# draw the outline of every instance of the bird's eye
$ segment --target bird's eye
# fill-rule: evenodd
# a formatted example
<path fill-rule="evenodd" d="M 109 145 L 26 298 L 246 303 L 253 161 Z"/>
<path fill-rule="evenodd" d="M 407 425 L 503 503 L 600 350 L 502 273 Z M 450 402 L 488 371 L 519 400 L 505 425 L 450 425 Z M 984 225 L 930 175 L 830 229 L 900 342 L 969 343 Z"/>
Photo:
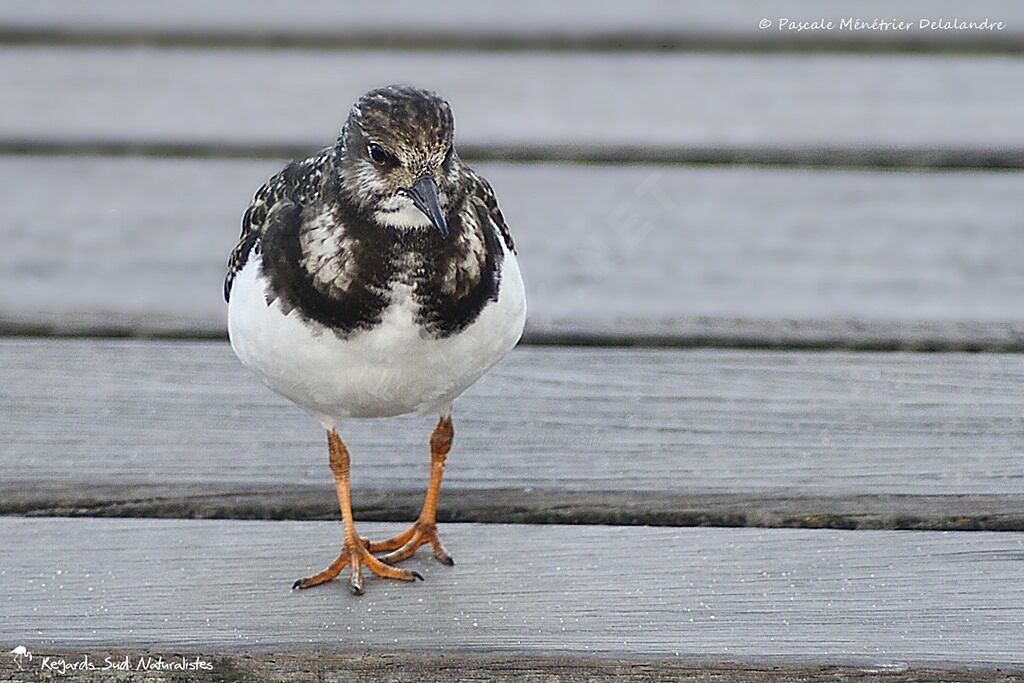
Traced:
<path fill-rule="evenodd" d="M 373 162 L 379 165 L 397 165 L 398 161 L 394 155 L 384 149 L 379 145 L 374 143 L 368 144 L 368 153 Z"/>

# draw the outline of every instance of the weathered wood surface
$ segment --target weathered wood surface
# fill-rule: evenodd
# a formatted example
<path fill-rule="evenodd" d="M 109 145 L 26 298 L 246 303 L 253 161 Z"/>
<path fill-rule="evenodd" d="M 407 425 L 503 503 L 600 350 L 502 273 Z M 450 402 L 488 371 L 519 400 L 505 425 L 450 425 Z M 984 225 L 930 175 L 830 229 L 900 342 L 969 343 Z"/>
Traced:
<path fill-rule="evenodd" d="M 528 339 L 546 341 L 789 346 L 1021 350 L 1024 346 L 1020 301 L 1024 300 L 1024 240 L 1018 199 L 1024 192 L 1024 177 L 1018 174 L 817 172 L 789 170 L 484 164 L 480 167 L 497 189 L 518 244 L 530 302 Z M 224 335 L 225 309 L 220 290 L 227 256 L 237 237 L 240 216 L 255 189 L 283 165 L 283 161 L 243 161 L 0 157 L 0 183 L 15 188 L 0 206 L 0 289 L 8 293 L 0 306 L 2 331 L 117 334 Z"/>
<path fill-rule="evenodd" d="M 161 670 L 149 663 L 161 657 L 165 663 L 200 660 L 212 669 L 188 673 L 188 681 L 263 683 L 363 683 L 380 680 L 392 683 L 418 683 L 424 680 L 457 680 L 461 683 L 490 683 L 496 681 L 560 683 L 591 683 L 595 681 L 670 682 L 767 683 L 781 681 L 788 683 L 814 683 L 824 680 L 840 683 L 882 680 L 886 683 L 1020 683 L 1024 676 L 1018 667 L 926 667 L 897 664 L 868 664 L 860 666 L 806 665 L 771 662 L 717 662 L 698 657 L 627 659 L 559 657 L 461 653 L 457 656 L 395 652 L 344 654 L 321 650 L 309 652 L 205 652 L 171 653 L 142 647 L 128 651 L 113 649 L 72 650 L 47 648 L 35 651 L 33 661 L 18 669 L 13 659 L 0 659 L 0 681 L 14 683 L 51 683 L 55 673 L 42 670 L 42 664 L 59 669 L 62 660 L 70 667 L 87 658 L 98 667 L 105 667 L 107 658 L 120 665 L 127 655 L 130 669 L 116 672 L 118 683 L 181 683 L 182 672 Z M 59 678 L 66 683 L 93 683 L 100 674 L 89 670 L 68 669 Z"/>
<path fill-rule="evenodd" d="M 954 0 L 904 0 L 897 5 L 883 0 L 860 1 L 855 7 L 833 0 L 796 0 L 768 5 L 747 0 L 734 0 L 712 3 L 672 3 L 644 0 L 626 5 L 611 3 L 596 5 L 578 0 L 558 3 L 530 0 L 512 5 L 484 5 L 466 0 L 444 3 L 425 12 L 415 3 L 399 1 L 339 5 L 325 0 L 306 0 L 285 5 L 267 0 L 208 3 L 200 0 L 166 3 L 154 1 L 106 0 L 83 5 L 73 0 L 9 0 L 0 7 L 0 37 L 9 40 L 41 40 L 150 41 L 164 44 L 227 43 L 232 45 L 354 47 L 372 46 L 495 49 L 565 49 L 794 48 L 841 49 L 853 47 L 944 50 L 1020 48 L 1024 31 L 1024 13 L 1018 3 L 994 0 L 971 3 L 969 9 Z M 779 31 L 778 18 L 839 21 L 850 16 L 863 19 L 902 19 L 913 23 L 912 30 L 862 31 Z M 920 19 L 954 18 L 1003 21 L 1006 28 L 998 31 L 939 31 L 919 29 Z M 776 20 L 771 31 L 758 28 L 762 17 Z"/>
<path fill-rule="evenodd" d="M 763 149 L 823 149 L 818 161 L 825 164 L 834 148 L 900 150 L 941 158 L 945 149 L 975 149 L 1024 160 L 1024 92 L 1013 86 L 1024 78 L 1024 61 L 997 57 L 903 56 L 690 54 L 603 54 L 479 53 L 469 59 L 458 53 L 177 50 L 8 47 L 0 49 L 0 87 L 8 96 L 0 117 L 0 138 L 9 147 L 22 141 L 143 143 L 150 142 L 265 148 L 274 144 L 312 149 L 331 143 L 353 100 L 367 89 L 395 81 L 428 84 L 449 98 L 456 112 L 462 145 L 548 150 L 555 158 L 583 147 L 600 151 L 631 149 L 641 158 L 651 150 L 739 148 L 756 152 Z"/>
<path fill-rule="evenodd" d="M 304 593 L 290 591 L 292 581 L 334 557 L 341 533 L 337 523 L 0 518 L 0 539 L 8 550 L 0 576 L 0 640 L 34 649 L 65 647 L 252 649 L 463 653 L 516 652 L 531 655 L 703 658 L 709 660 L 772 660 L 820 664 L 856 664 L 879 668 L 917 664 L 1023 665 L 1020 635 L 1024 626 L 1024 534 L 1002 534 L 806 530 L 666 529 L 587 526 L 443 525 L 442 531 L 458 565 L 447 569 L 426 556 L 409 561 L 427 580 L 399 585 L 368 579 L 366 595 L 355 599 L 339 581 Z M 360 530 L 375 537 L 400 531 L 400 525 L 363 524 Z"/>
<path fill-rule="evenodd" d="M 515 352 L 456 403 L 456 443 L 446 474 L 442 514 L 452 520 L 880 527 L 1024 529 L 1024 413 L 1024 360 L 1015 355 L 811 353 L 525 348 Z M 274 518 L 336 517 L 322 431 L 315 421 L 262 386 L 235 360 L 227 344 L 70 340 L 6 340 L 0 343 L 0 498 L 7 513 L 208 515 Z M 412 519 L 420 503 L 428 467 L 426 443 L 433 420 L 426 417 L 352 422 L 341 429 L 353 455 L 354 499 L 362 519 Z"/>

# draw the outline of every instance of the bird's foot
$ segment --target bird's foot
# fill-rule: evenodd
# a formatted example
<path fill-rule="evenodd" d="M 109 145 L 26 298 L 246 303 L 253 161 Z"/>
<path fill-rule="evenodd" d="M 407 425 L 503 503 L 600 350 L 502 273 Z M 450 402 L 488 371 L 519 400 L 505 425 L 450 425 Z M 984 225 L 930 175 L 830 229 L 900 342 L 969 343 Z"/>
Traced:
<path fill-rule="evenodd" d="M 314 575 L 295 581 L 292 589 L 306 589 L 332 580 L 338 576 L 345 567 L 351 567 L 350 590 L 355 595 L 362 595 L 364 591 L 362 572 L 363 565 L 382 578 L 406 581 L 424 580 L 418 572 L 401 570 L 383 562 L 372 555 L 370 542 L 364 538 L 359 538 L 358 542 L 349 543 L 348 538 L 337 559 L 326 568 Z"/>
<path fill-rule="evenodd" d="M 380 559 L 385 563 L 392 564 L 400 562 L 413 556 L 419 547 L 428 543 L 432 545 L 434 557 L 441 563 L 450 566 L 454 566 L 454 561 L 444 548 L 437 531 L 436 524 L 417 521 L 407 530 L 399 535 L 384 541 L 370 542 L 369 551 L 374 553 L 385 552 L 389 553 Z"/>

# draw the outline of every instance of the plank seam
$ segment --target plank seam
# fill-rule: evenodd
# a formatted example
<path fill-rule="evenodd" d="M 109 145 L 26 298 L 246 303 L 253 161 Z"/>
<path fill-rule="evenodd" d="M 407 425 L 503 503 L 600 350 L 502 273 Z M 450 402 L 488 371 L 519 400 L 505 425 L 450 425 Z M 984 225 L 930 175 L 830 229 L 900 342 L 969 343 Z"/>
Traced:
<path fill-rule="evenodd" d="M 861 146 L 781 146 L 775 145 L 639 146 L 459 144 L 460 156 L 471 162 L 481 162 L 677 166 L 744 166 L 815 169 L 820 170 L 837 169 L 953 171 L 968 170 L 1024 170 L 1024 147 L 1005 147 L 999 148 L 935 146 L 924 147 L 871 145 Z M 218 143 L 198 141 L 127 141 L 96 139 L 69 140 L 8 138 L 0 140 L 0 156 L 77 156 L 210 159 L 282 159 L 303 158 L 321 146 L 311 143 Z"/>
<path fill-rule="evenodd" d="M 0 45 L 17 46 L 185 49 L 206 48 L 241 50 L 294 50 L 347 51 L 368 50 L 459 52 L 623 53 L 640 52 L 704 53 L 891 54 L 1020 55 L 1024 50 L 1024 42 L 1019 35 L 982 34 L 950 40 L 943 34 L 904 34 L 896 38 L 887 35 L 867 37 L 862 34 L 829 33 L 823 36 L 766 35 L 718 32 L 714 34 L 594 31 L 587 34 L 571 35 L 556 31 L 538 31 L 531 34 L 495 31 L 473 34 L 444 31 L 411 31 L 397 34 L 392 31 L 365 30 L 357 34 L 334 31 L 290 31 L 170 30 L 141 27 L 122 29 L 0 26 Z"/>

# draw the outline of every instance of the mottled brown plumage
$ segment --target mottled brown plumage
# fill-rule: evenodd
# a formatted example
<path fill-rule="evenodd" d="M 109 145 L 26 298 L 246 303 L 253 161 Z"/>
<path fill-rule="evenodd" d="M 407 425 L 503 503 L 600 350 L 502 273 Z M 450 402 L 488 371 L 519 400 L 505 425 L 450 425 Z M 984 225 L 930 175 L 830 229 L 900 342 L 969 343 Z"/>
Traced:
<path fill-rule="evenodd" d="M 440 162 L 443 173 L 438 184 L 445 198 L 444 205 L 450 221 L 463 214 L 477 218 L 476 225 L 466 227 L 482 237 L 485 233 L 480 223 L 489 218 L 497 228 L 507 247 L 514 252 L 514 242 L 490 184 L 472 169 L 461 162 L 453 146 L 454 122 L 449 104 L 433 93 L 403 86 L 390 86 L 367 93 L 355 103 L 335 145 L 303 160 L 291 163 L 258 190 L 243 217 L 240 237 L 229 258 L 224 290 L 225 300 L 229 300 L 233 281 L 252 253 L 258 253 L 273 211 L 288 203 L 304 209 L 306 221 L 316 220 L 316 209 L 327 202 L 349 218 L 348 224 L 337 226 L 338 238 L 357 230 L 359 222 L 368 223 L 369 227 L 388 232 L 372 215 L 373 207 L 410 184 L 432 163 Z M 380 145 L 401 162 L 383 178 L 369 178 L 365 170 L 367 149 L 370 144 Z"/>

